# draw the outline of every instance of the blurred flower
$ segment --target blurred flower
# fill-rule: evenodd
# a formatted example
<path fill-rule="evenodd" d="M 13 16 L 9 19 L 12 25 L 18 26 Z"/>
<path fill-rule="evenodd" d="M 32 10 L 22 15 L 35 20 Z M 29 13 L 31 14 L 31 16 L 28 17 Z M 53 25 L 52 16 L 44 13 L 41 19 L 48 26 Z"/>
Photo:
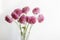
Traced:
<path fill-rule="evenodd" d="M 28 7 L 29 6 L 25 7 L 22 9 L 22 13 L 26 13 L 31 9 Z"/>
<path fill-rule="evenodd" d="M 26 21 L 31 24 L 35 24 L 36 22 L 36 18 L 33 16 L 29 17 L 28 16 Z"/>
<path fill-rule="evenodd" d="M 22 10 L 20 9 L 16 9 L 13 11 L 17 13 L 16 14 L 20 16 L 22 14 Z"/>
<path fill-rule="evenodd" d="M 41 11 L 40 10 L 39 8 L 35 8 L 32 10 L 33 14 L 37 14 Z"/>
<path fill-rule="evenodd" d="M 5 20 L 9 23 L 10 23 L 14 20 L 12 18 L 7 15 L 5 18 Z"/>
<path fill-rule="evenodd" d="M 27 16 L 23 15 L 19 18 L 18 22 L 19 20 L 19 22 L 24 24 L 26 21 L 26 17 Z"/>
<path fill-rule="evenodd" d="M 39 15 L 38 18 L 38 22 L 40 23 L 44 20 L 44 16 L 43 15 Z"/>
<path fill-rule="evenodd" d="M 14 12 L 12 12 L 11 16 L 13 17 L 11 18 L 17 19 L 20 17 Z"/>

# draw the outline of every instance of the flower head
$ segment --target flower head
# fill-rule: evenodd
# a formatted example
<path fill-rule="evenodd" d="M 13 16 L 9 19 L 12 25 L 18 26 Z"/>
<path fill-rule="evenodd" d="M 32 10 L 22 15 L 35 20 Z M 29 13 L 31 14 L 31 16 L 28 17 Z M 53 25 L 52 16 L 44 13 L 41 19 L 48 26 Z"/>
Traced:
<path fill-rule="evenodd" d="M 23 15 L 19 18 L 18 22 L 19 20 L 19 22 L 24 24 L 26 21 L 26 17 L 27 16 Z"/>
<path fill-rule="evenodd" d="M 20 17 L 15 13 L 17 12 L 12 12 L 11 16 L 13 17 L 11 18 L 17 19 Z"/>
<path fill-rule="evenodd" d="M 29 6 L 25 7 L 22 9 L 22 13 L 26 13 L 31 9 L 28 7 Z"/>
<path fill-rule="evenodd" d="M 7 15 L 5 18 L 5 20 L 9 23 L 10 23 L 14 20 L 12 18 Z"/>
<path fill-rule="evenodd" d="M 40 10 L 39 8 L 35 8 L 32 10 L 33 14 L 37 14 L 41 11 Z"/>
<path fill-rule="evenodd" d="M 44 16 L 43 15 L 39 15 L 38 18 L 38 22 L 40 23 L 44 20 Z"/>
<path fill-rule="evenodd" d="M 20 16 L 22 14 L 22 10 L 20 9 L 16 9 L 13 11 L 17 13 L 16 14 Z"/>
<path fill-rule="evenodd" d="M 28 16 L 26 21 L 31 24 L 35 24 L 36 22 L 36 18 L 33 16 L 29 17 Z"/>

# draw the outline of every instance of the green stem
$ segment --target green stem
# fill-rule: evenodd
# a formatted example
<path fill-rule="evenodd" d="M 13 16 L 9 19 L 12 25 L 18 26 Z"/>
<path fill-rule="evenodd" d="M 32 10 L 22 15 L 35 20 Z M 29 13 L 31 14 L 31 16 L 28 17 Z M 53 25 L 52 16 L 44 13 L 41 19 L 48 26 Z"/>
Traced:
<path fill-rule="evenodd" d="M 17 25 L 18 26 L 19 26 L 21 32 L 21 36 L 22 36 L 22 33 L 21 24 L 19 25 L 17 24 L 19 23 L 15 22 Z M 22 37 L 21 38 L 21 40 L 22 40 Z"/>
<path fill-rule="evenodd" d="M 27 32 L 27 31 L 29 24 L 28 24 L 26 28 L 25 35 Z"/>
<path fill-rule="evenodd" d="M 28 23 L 27 27 L 26 31 L 27 30 L 29 25 Z"/>
<path fill-rule="evenodd" d="M 27 35 L 26 40 L 28 40 L 30 33 L 32 26 L 31 24 L 29 31 Z"/>
<path fill-rule="evenodd" d="M 29 24 L 28 24 L 25 29 L 24 32 L 23 39 L 25 40 L 26 38 L 25 39 L 27 31 Z"/>

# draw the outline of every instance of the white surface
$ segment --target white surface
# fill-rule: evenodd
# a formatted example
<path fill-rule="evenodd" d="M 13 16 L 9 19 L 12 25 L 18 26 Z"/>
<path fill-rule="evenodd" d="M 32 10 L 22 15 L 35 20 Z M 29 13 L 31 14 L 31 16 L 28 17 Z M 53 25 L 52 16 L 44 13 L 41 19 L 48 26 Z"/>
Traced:
<path fill-rule="evenodd" d="M 45 19 L 43 23 L 39 24 L 37 23 L 33 26 L 29 40 L 60 40 L 60 0 L 4 0 L 0 1 L 1 3 L 2 1 L 2 6 L 3 12 L 1 16 L 0 17 L 0 40 L 19 40 L 19 35 L 18 31 L 19 33 L 18 29 L 19 30 L 17 26 L 18 25 L 13 24 L 15 23 L 9 24 L 4 21 L 4 15 L 6 15 L 10 13 L 10 12 L 16 8 L 21 8 L 25 6 L 29 6 L 31 9 L 31 10 L 35 7 L 40 7 L 41 12 L 45 17 Z M 2 11 L 1 10 L 1 12 L 2 12 Z M 37 25 L 36 26 L 36 24 L 37 24 Z"/>

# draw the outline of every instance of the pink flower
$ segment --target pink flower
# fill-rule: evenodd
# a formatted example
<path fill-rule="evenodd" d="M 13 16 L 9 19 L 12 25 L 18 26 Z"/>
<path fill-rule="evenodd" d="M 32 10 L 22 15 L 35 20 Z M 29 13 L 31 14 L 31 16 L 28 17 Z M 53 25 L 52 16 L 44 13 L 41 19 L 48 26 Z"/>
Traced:
<path fill-rule="evenodd" d="M 28 18 L 27 16 L 26 21 L 31 24 L 35 24 L 36 22 L 36 18 L 33 16 L 29 17 Z"/>
<path fill-rule="evenodd" d="M 40 10 L 39 8 L 34 8 L 32 12 L 34 13 L 32 14 L 37 14 L 41 11 Z"/>
<path fill-rule="evenodd" d="M 22 13 L 26 13 L 31 9 L 28 7 L 29 6 L 25 7 L 22 9 Z"/>
<path fill-rule="evenodd" d="M 14 20 L 12 18 L 7 15 L 5 18 L 5 20 L 9 23 L 10 23 Z"/>
<path fill-rule="evenodd" d="M 14 12 L 12 12 L 11 16 L 13 17 L 11 18 L 17 19 L 20 17 Z"/>
<path fill-rule="evenodd" d="M 26 17 L 27 16 L 23 15 L 19 18 L 19 22 L 24 24 L 26 21 Z"/>
<path fill-rule="evenodd" d="M 38 18 L 38 22 L 40 23 L 44 20 L 44 16 L 43 15 L 39 15 Z"/>
<path fill-rule="evenodd" d="M 13 11 L 17 13 L 16 14 L 20 16 L 22 14 L 22 10 L 20 9 L 16 9 Z"/>

